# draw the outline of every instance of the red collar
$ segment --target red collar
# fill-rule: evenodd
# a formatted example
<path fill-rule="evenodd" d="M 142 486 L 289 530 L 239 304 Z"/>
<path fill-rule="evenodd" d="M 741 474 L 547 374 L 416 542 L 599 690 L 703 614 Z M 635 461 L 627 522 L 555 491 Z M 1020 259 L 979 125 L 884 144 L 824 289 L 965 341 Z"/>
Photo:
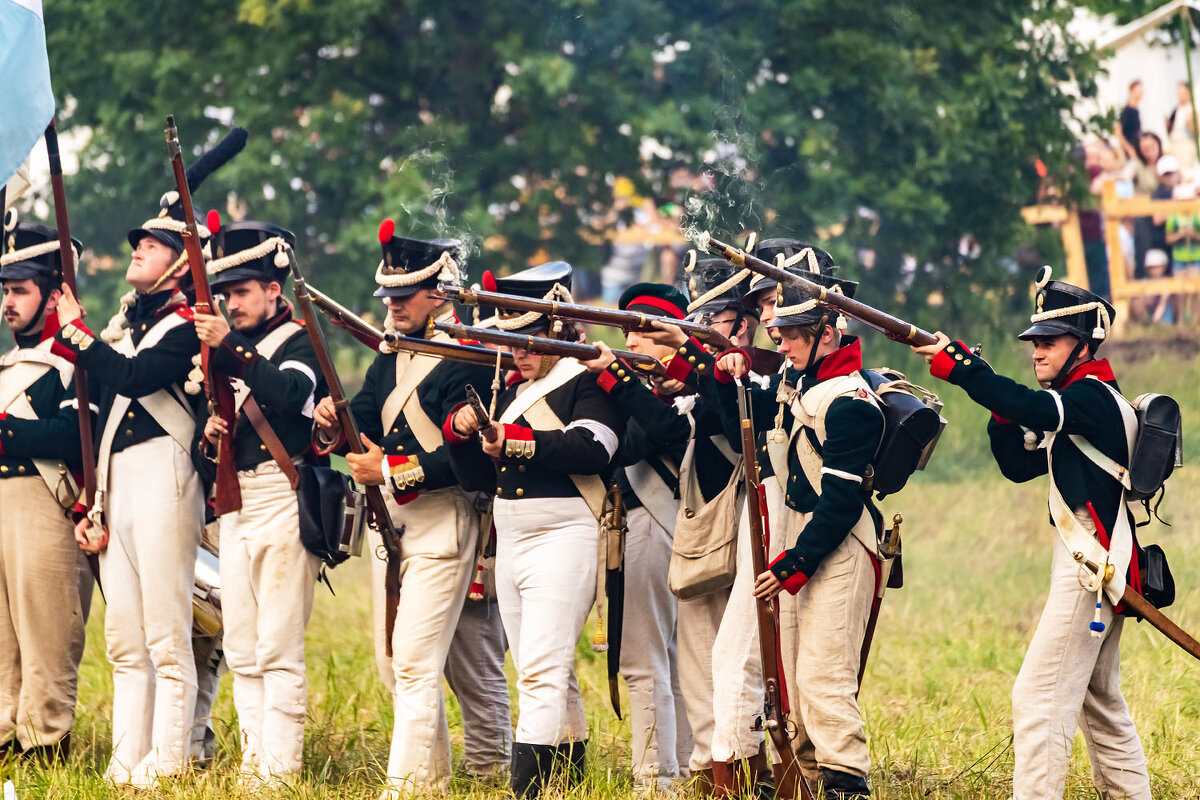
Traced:
<path fill-rule="evenodd" d="M 60 328 L 60 323 L 57 315 L 57 311 L 51 311 L 46 314 L 45 319 L 44 326 L 40 335 L 40 342 L 54 337 Z"/>
<path fill-rule="evenodd" d="M 823 381 L 835 377 L 849 375 L 862 369 L 862 357 L 860 340 L 856 337 L 846 337 L 851 340 L 823 358 L 817 365 L 816 381 Z"/>
<path fill-rule="evenodd" d="M 1092 376 L 1104 382 L 1115 382 L 1116 378 L 1107 359 L 1101 360 L 1090 360 L 1075 367 L 1069 374 L 1060 388 L 1064 388 L 1077 380 Z"/>

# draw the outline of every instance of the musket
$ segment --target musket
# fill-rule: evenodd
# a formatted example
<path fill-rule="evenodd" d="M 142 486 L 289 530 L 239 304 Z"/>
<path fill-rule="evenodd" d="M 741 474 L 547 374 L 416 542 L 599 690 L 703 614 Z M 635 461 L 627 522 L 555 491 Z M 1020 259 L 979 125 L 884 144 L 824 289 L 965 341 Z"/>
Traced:
<path fill-rule="evenodd" d="M 602 351 L 596 346 L 538 336 L 508 332 L 447 322 L 432 322 L 432 328 L 460 339 L 471 339 L 514 349 L 521 349 L 535 354 L 563 356 L 583 360 L 597 359 Z M 623 350 L 612 350 L 614 355 L 647 374 L 665 375 L 665 367 L 655 358 L 647 354 Z"/>
<path fill-rule="evenodd" d="M 781 761 L 772 765 L 777 797 L 792 800 L 813 800 L 813 795 L 800 770 L 786 725 L 787 703 L 787 688 L 780 669 L 779 614 L 777 601 L 755 598 L 765 692 L 764 725 Z M 756 577 L 767 570 L 766 558 L 769 545 L 769 531 L 766 511 L 765 488 L 760 482 L 756 454 L 757 448 L 754 428 L 745 388 L 739 379 L 737 395 L 738 400 L 746 498 L 751 540 L 752 565 Z"/>
<path fill-rule="evenodd" d="M 78 298 L 75 253 L 70 233 L 59 145 L 55 125 L 53 119 L 45 132 L 58 236 L 63 279 L 73 294 Z M 91 509 L 97 489 L 96 464 L 93 435 L 89 385 L 86 372 L 82 367 L 77 365 L 74 371 L 74 383 L 80 439 L 83 476 L 83 492 L 82 505 L 85 511 Z M 89 554 L 87 558 L 89 566 L 98 586 L 100 582 L 98 554 Z M 93 533 L 89 527 L 88 539 L 93 539 Z M 4 203 L 0 196 L 0 215 Z"/>
<path fill-rule="evenodd" d="M 467 384 L 465 390 L 467 401 L 477 419 L 480 434 L 487 442 L 494 442 L 498 434 L 492 426 L 492 421 L 477 392 L 472 384 Z"/>
<path fill-rule="evenodd" d="M 1195 658 L 1200 659 L 1200 643 L 1142 596 L 1127 585 L 1122 596 L 1122 602 L 1136 613 L 1136 615 L 1147 620 L 1151 625 L 1186 652 Z M 1075 561 L 1102 577 L 1103 584 L 1106 585 L 1112 580 L 1115 570 L 1114 564 L 1106 564 L 1102 568 L 1090 560 L 1081 552 L 1076 552 L 1072 554 Z"/>
<path fill-rule="evenodd" d="M 747 269 L 797 289 L 809 296 L 897 342 L 913 346 L 924 346 L 937 343 L 936 336 L 908 322 L 881 311 L 779 267 L 731 245 L 718 240 L 705 233 L 698 236 L 696 242 L 697 248 L 726 259 L 736 266 Z"/>
<path fill-rule="evenodd" d="M 286 251 L 294 281 L 293 292 L 323 376 L 341 428 L 351 453 L 362 454 L 366 451 L 341 381 L 335 367 L 326 336 L 318 318 L 308 286 L 290 246 Z M 400 533 L 393 525 L 381 488 L 376 485 L 363 485 L 363 490 L 373 527 L 379 532 L 386 554 L 387 565 L 385 573 L 385 648 L 387 657 L 392 656 L 392 639 L 396 618 L 400 587 Z M 348 550 L 350 543 L 344 539 L 341 543 L 343 551 Z"/>
<path fill-rule="evenodd" d="M 210 414 L 219 416 L 224 422 L 228 433 L 218 435 L 216 443 L 216 475 L 214 493 L 214 511 L 219 516 L 241 509 L 242 503 L 234 450 L 231 436 L 236 420 L 236 406 L 229 376 L 212 369 L 210 362 L 210 347 L 201 344 L 201 364 L 206 376 L 205 382 Z M 181 148 L 173 114 L 167 117 L 165 134 L 168 156 L 171 161 L 184 217 L 185 228 L 182 237 L 195 293 L 195 309 L 197 313 L 213 314 L 215 309 L 199 238 Z"/>
<path fill-rule="evenodd" d="M 676 326 L 689 335 L 720 350 L 728 350 L 734 346 L 728 339 L 712 328 L 699 322 L 637 312 L 587 305 L 529 298 L 484 290 L 475 285 L 469 288 L 443 285 L 441 289 L 449 298 L 466 305 L 476 306 L 481 305 L 494 307 L 508 311 L 531 312 L 543 314 L 554 319 L 595 324 L 618 328 L 624 331 L 655 332 L 661 330 L 652 325 L 656 321 Z"/>
<path fill-rule="evenodd" d="M 415 353 L 429 355 L 456 361 L 495 367 L 497 352 L 486 348 L 419 338 L 384 332 L 316 288 L 310 285 L 306 288 L 313 303 L 337 326 L 347 331 L 358 340 L 372 349 L 377 351 L 384 342 L 393 347 Z M 501 356 L 501 368 L 505 370 L 517 369 L 510 355 Z"/>
<path fill-rule="evenodd" d="M 880 550 L 881 561 L 880 566 L 879 584 L 873 601 L 860 651 L 860 663 L 857 681 L 860 690 L 862 683 L 875 632 L 883 598 L 898 557 L 901 553 L 901 525 L 904 517 L 899 513 L 893 515 L 893 524 L 881 543 Z"/>

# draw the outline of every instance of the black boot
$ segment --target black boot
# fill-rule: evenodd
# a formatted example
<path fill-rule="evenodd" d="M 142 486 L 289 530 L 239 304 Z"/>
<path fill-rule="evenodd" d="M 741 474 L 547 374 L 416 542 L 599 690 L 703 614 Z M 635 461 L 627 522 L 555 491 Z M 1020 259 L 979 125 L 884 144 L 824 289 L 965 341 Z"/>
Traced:
<path fill-rule="evenodd" d="M 834 770 L 822 768 L 822 784 L 823 800 L 870 800 L 870 789 L 865 778 Z"/>
<path fill-rule="evenodd" d="M 49 745 L 33 746 L 28 748 L 19 754 L 22 761 L 36 762 L 49 765 L 67 761 L 70 753 L 70 733 L 57 742 Z"/>
<path fill-rule="evenodd" d="M 586 749 L 587 739 L 576 742 L 563 743 L 558 746 L 559 759 L 565 770 L 567 788 L 573 788 L 582 783 L 586 773 Z"/>
<path fill-rule="evenodd" d="M 534 800 L 548 783 L 559 748 L 552 745 L 537 745 L 517 742 L 513 744 L 510 783 L 510 789 L 515 797 Z"/>

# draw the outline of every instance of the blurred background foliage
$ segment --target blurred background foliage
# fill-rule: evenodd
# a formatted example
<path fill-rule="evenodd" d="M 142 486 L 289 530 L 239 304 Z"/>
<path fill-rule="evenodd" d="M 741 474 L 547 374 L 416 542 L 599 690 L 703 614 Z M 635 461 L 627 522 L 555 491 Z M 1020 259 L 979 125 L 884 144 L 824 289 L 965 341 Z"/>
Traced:
<path fill-rule="evenodd" d="M 128 251 L 124 232 L 156 212 L 158 196 L 172 185 L 161 136 L 164 115 L 175 113 L 183 143 L 194 157 L 235 123 L 251 130 L 247 150 L 201 188 L 195 202 L 229 217 L 274 220 L 298 233 L 300 257 L 317 285 L 328 286 L 347 303 L 364 309 L 378 256 L 376 228 L 385 217 L 416 236 L 458 236 L 470 242 L 472 279 L 484 269 L 515 269 L 553 256 L 594 273 L 605 259 L 605 239 L 627 221 L 612 213 L 614 187 L 625 181 L 660 207 L 690 208 L 683 222 L 734 237 L 749 230 L 808 238 L 830 249 L 848 276 L 864 282 L 860 297 L 912 315 L 925 327 L 987 326 L 1026 304 L 1031 265 L 1060 257 L 1057 237 L 1027 228 L 1017 212 L 1037 195 L 1036 159 L 1053 175 L 1072 176 L 1081 125 L 1070 122 L 1078 97 L 1094 92 L 1097 55 L 1066 32 L 1073 8 L 1046 0 L 920 1 L 721 0 L 534 0 L 488 3 L 460 0 L 193 0 L 149 6 L 109 0 L 57 0 L 44 10 L 62 127 L 90 130 L 70 192 L 73 231 L 116 270 L 92 280 L 93 292 L 114 296 Z"/>

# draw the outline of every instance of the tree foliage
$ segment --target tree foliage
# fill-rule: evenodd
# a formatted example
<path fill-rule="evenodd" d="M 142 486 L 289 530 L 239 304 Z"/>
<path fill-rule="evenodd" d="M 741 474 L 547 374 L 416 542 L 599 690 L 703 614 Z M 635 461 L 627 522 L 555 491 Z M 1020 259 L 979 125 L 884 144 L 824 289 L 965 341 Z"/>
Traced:
<path fill-rule="evenodd" d="M 1005 289 L 1016 282 L 999 265 L 1025 231 L 1017 212 L 1035 191 L 1034 159 L 1066 175 L 1074 139 L 1065 121 L 1075 101 L 1058 87 L 1072 78 L 1087 92 L 1097 67 L 1094 56 L 1064 33 L 1072 10 L 1056 2 L 997 0 L 966 4 L 951 0 L 774 0 L 698 3 L 688 0 L 532 0 L 491 4 L 456 0 L 243 0 L 237 5 L 209 0 L 148 6 L 105 0 L 59 0 L 46 8 L 51 63 L 65 126 L 88 126 L 93 134 L 71 188 L 75 230 L 101 252 L 119 253 L 125 230 L 156 211 L 156 199 L 171 184 L 160 137 L 164 114 L 175 112 L 185 147 L 212 145 L 231 121 L 252 131 L 248 149 L 198 192 L 197 206 L 226 208 L 286 225 L 300 235 L 299 253 L 319 281 L 334 279 L 351 297 L 364 294 L 378 256 L 374 229 L 385 216 L 417 234 L 462 235 L 478 248 L 473 270 L 522 266 L 537 250 L 595 269 L 599 256 L 590 233 L 611 200 L 614 177 L 629 176 L 641 191 L 666 200 L 672 167 L 711 172 L 713 185 L 688 221 L 733 234 L 747 228 L 823 239 L 853 277 L 869 279 L 868 296 L 907 286 L 910 300 L 942 290 L 958 314 L 970 313 L 983 289 Z M 982 257 L 965 261 L 955 254 L 959 239 L 969 232 L 979 241 Z M 857 262 L 863 248 L 878 254 L 870 272 Z M 649 159 L 638 152 L 646 137 L 658 144 Z"/>

